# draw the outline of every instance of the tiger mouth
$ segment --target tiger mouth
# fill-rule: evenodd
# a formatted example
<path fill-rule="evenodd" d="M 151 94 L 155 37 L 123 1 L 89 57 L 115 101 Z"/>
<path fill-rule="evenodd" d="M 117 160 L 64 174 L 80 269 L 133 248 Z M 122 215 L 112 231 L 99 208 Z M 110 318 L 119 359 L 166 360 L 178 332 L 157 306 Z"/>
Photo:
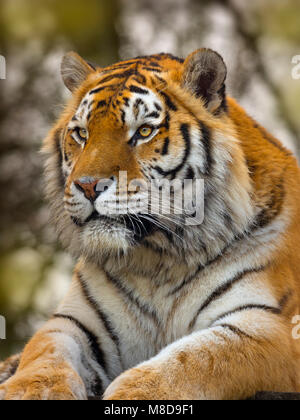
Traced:
<path fill-rule="evenodd" d="M 159 229 L 156 218 L 150 215 L 139 214 L 132 216 L 128 215 L 124 215 L 117 217 L 112 217 L 100 214 L 95 210 L 83 223 L 78 219 L 73 217 L 71 218 L 74 224 L 80 227 L 84 227 L 88 225 L 91 221 L 106 222 L 114 226 L 118 226 L 125 229 L 129 231 L 133 234 L 135 240 L 140 241 L 156 232 Z"/>

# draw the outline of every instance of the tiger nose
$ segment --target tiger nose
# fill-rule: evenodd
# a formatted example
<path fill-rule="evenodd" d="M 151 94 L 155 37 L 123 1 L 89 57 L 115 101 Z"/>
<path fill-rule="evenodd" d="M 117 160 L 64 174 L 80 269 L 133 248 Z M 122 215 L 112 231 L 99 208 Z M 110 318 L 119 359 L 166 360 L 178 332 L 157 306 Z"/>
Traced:
<path fill-rule="evenodd" d="M 115 177 L 111 177 L 110 179 L 102 179 L 104 180 L 94 178 L 92 177 L 83 177 L 78 180 L 74 181 L 74 184 L 77 189 L 84 194 L 85 197 L 89 200 L 93 202 L 99 197 L 99 195 L 108 190 L 108 189 L 115 181 Z"/>

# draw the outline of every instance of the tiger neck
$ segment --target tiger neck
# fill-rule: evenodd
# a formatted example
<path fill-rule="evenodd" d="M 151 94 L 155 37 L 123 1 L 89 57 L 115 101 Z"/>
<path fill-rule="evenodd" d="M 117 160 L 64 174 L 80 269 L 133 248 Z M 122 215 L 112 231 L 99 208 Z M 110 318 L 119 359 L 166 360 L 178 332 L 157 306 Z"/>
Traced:
<path fill-rule="evenodd" d="M 234 152 L 233 160 L 239 168 L 239 172 L 230 169 L 224 164 L 224 171 L 219 174 L 210 177 L 207 181 L 204 220 L 199 226 L 186 226 L 172 236 L 160 231 L 147 238 L 124 254 L 101 255 L 96 262 L 99 268 L 111 275 L 120 278 L 128 277 L 143 278 L 160 285 L 170 282 L 176 283 L 198 269 L 211 265 L 219 259 L 248 233 L 255 219 L 255 209 L 251 200 L 252 189 L 247 165 L 243 154 L 238 147 Z M 222 143 L 219 147 L 219 154 L 222 154 Z M 221 176 L 228 173 L 228 177 Z"/>

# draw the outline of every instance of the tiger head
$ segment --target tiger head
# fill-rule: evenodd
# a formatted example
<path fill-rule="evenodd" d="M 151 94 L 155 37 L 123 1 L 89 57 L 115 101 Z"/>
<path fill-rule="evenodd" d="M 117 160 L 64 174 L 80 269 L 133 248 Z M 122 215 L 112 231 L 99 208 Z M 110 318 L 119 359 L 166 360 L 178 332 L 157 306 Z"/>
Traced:
<path fill-rule="evenodd" d="M 225 91 L 226 67 L 220 55 L 208 49 L 200 49 L 183 61 L 169 54 L 162 54 L 138 58 L 116 64 L 106 68 L 96 68 L 74 53 L 67 54 L 62 61 L 62 75 L 65 84 L 72 93 L 72 98 L 62 116 L 46 140 L 44 148 L 49 157 L 47 164 L 47 177 L 48 195 L 53 207 L 53 214 L 62 239 L 77 254 L 89 256 L 125 252 L 140 246 L 154 246 L 177 253 L 191 252 L 207 245 L 216 231 L 219 238 L 237 234 L 246 225 L 250 211 L 250 186 L 246 166 L 231 122 L 227 112 L 227 101 Z M 141 211 L 129 211 L 130 203 L 146 200 L 143 188 L 128 188 L 137 180 L 148 183 L 165 180 L 181 181 L 204 179 L 204 220 L 196 226 L 187 226 L 185 212 L 152 215 Z M 116 203 L 123 209 L 121 214 L 114 213 Z M 127 176 L 125 184 L 120 178 L 122 174 Z"/>

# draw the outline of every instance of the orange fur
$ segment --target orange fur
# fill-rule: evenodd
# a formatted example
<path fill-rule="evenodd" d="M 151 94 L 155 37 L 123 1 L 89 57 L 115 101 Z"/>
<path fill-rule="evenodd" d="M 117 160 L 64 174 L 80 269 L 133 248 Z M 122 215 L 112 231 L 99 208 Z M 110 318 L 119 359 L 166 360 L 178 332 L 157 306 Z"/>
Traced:
<path fill-rule="evenodd" d="M 48 336 L 54 331 L 47 331 L 47 335 L 41 332 L 36 334 L 24 350 L 20 364 L 15 376 L 5 383 L 4 389 L 7 389 L 5 400 L 20 400 L 75 400 L 78 399 L 72 390 L 71 383 L 77 382 L 78 386 L 82 385 L 82 381 L 78 375 L 64 359 L 62 355 L 57 354 L 55 341 Z"/>

